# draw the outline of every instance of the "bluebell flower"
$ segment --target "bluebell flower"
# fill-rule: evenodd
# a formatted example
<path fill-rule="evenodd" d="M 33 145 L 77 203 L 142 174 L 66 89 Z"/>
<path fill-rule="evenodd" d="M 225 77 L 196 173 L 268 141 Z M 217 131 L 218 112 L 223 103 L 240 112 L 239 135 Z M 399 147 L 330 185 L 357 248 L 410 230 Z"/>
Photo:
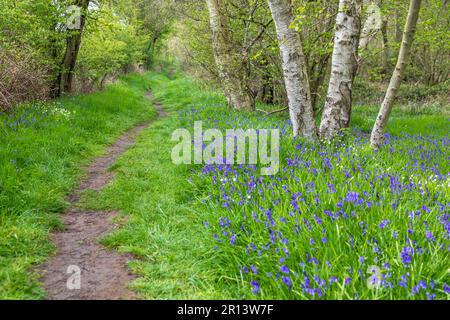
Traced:
<path fill-rule="evenodd" d="M 290 291 L 292 288 L 292 284 L 290 278 L 287 276 L 283 276 L 282 279 L 282 281 L 288 288 Z"/>
<path fill-rule="evenodd" d="M 329 283 L 331 284 L 336 283 L 338 282 L 338 278 L 334 276 L 331 276 L 329 279 Z"/>
<path fill-rule="evenodd" d="M 379 228 L 381 229 L 384 229 L 390 221 L 388 220 L 384 220 L 379 224 Z"/>
<path fill-rule="evenodd" d="M 316 222 L 316 224 L 320 224 L 318 225 L 322 224 L 322 220 L 318 217 L 316 216 L 318 215 L 315 215 L 313 216 Z"/>
<path fill-rule="evenodd" d="M 284 273 L 285 274 L 289 274 L 290 272 L 289 268 L 286 266 L 284 265 L 279 268 L 280 272 Z"/>
<path fill-rule="evenodd" d="M 401 252 L 401 257 L 402 263 L 406 266 L 408 266 L 412 261 L 412 256 L 414 253 L 414 252 L 413 248 L 409 247 L 403 247 L 402 251 Z"/>
<path fill-rule="evenodd" d="M 230 236 L 230 243 L 231 245 L 235 245 L 236 239 L 236 237 L 234 233 Z"/>
<path fill-rule="evenodd" d="M 218 236 L 216 233 L 214 233 L 213 238 L 218 242 L 222 242 L 222 241 Z"/>
<path fill-rule="evenodd" d="M 260 288 L 258 282 L 257 282 L 254 280 L 252 280 L 250 284 L 252 288 L 252 292 L 253 294 L 257 294 L 259 292 Z"/>
<path fill-rule="evenodd" d="M 434 240 L 435 242 L 435 239 L 432 233 L 428 230 L 426 232 L 426 239 L 433 242 Z"/>
<path fill-rule="evenodd" d="M 407 287 L 407 283 L 405 282 L 406 281 L 400 280 L 398 284 L 399 287 L 405 287 L 406 288 Z"/>
<path fill-rule="evenodd" d="M 418 283 L 418 287 L 421 289 L 426 289 L 427 287 L 426 283 L 422 280 L 421 279 Z"/>
<path fill-rule="evenodd" d="M 418 286 L 413 286 L 411 293 L 412 297 L 413 296 L 418 293 L 419 293 L 420 289 Z"/>
<path fill-rule="evenodd" d="M 444 293 L 449 294 L 450 294 L 450 286 L 448 285 L 446 284 L 448 283 L 444 283 L 443 285 L 443 289 Z"/>
<path fill-rule="evenodd" d="M 250 267 L 254 275 L 255 274 L 256 276 L 257 272 L 257 269 L 254 265 L 250 265 L 252 266 Z"/>
<path fill-rule="evenodd" d="M 435 300 L 436 296 L 436 294 L 432 293 L 426 292 L 427 300 Z"/>
<path fill-rule="evenodd" d="M 423 248 L 421 246 L 417 246 L 416 248 L 416 252 L 419 256 L 420 255 L 423 253 Z"/>
<path fill-rule="evenodd" d="M 316 291 L 317 294 L 320 299 L 323 295 L 322 290 L 321 288 L 317 288 Z"/>

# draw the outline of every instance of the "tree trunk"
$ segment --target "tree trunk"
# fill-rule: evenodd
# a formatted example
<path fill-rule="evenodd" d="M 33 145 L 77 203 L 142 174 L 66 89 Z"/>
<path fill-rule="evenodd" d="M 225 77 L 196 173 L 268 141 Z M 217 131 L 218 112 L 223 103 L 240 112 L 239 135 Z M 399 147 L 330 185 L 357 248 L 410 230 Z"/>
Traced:
<path fill-rule="evenodd" d="M 398 9 L 396 9 L 395 14 L 395 41 L 396 43 L 400 43 L 402 40 L 402 33 L 400 23 L 400 18 L 401 20 L 400 14 L 398 11 Z"/>
<path fill-rule="evenodd" d="M 53 100 L 59 96 L 59 85 L 60 67 L 59 63 L 60 57 L 60 48 L 58 48 L 58 42 L 55 36 L 49 39 L 50 45 L 49 56 L 52 62 L 51 66 L 52 70 L 51 72 L 54 77 L 49 85 L 50 85 L 50 96 Z M 50 30 L 51 34 L 56 34 L 58 25 L 55 22 Z"/>
<path fill-rule="evenodd" d="M 387 28 L 388 20 L 383 17 L 382 25 L 381 29 L 383 44 L 383 74 L 385 75 L 388 73 L 389 69 L 389 56 L 390 58 L 388 36 Z"/>
<path fill-rule="evenodd" d="M 261 101 L 267 104 L 274 104 L 274 94 L 273 73 L 270 69 L 270 66 L 268 61 L 268 57 L 261 60 L 259 67 L 261 71 L 261 78 L 258 93 L 256 99 L 257 101 Z"/>
<path fill-rule="evenodd" d="M 159 33 L 155 31 L 149 41 L 146 52 L 145 61 L 145 65 L 148 70 L 149 70 L 153 67 L 155 51 L 156 44 L 159 38 Z"/>
<path fill-rule="evenodd" d="M 358 64 L 357 59 L 358 55 L 359 39 L 361 27 L 360 18 L 362 0 L 340 0 L 339 5 L 339 12 L 336 19 L 336 27 L 332 63 L 331 75 L 329 84 L 327 97 L 320 127 L 320 134 L 322 138 L 330 139 L 336 136 L 340 130 L 349 126 L 352 108 L 352 93 L 353 81 L 357 72 Z"/>
<path fill-rule="evenodd" d="M 282 60 L 284 79 L 288 100 L 291 121 L 292 123 L 294 136 L 302 136 L 309 139 L 315 139 L 317 136 L 317 130 L 314 118 L 308 73 L 306 62 L 299 33 L 290 27 L 293 17 L 292 9 L 290 0 L 268 0 L 269 5 L 273 19 L 275 23 L 277 36 Z"/>
<path fill-rule="evenodd" d="M 318 104 L 320 97 L 320 92 L 321 88 L 324 83 L 329 68 L 331 53 L 325 55 L 320 59 L 316 65 L 310 67 L 310 74 L 309 72 L 310 78 L 311 101 L 313 108 L 315 116 L 321 112 L 322 108 Z"/>
<path fill-rule="evenodd" d="M 407 65 L 412 44 L 419 14 L 421 4 L 421 0 L 411 0 L 409 11 L 403 35 L 403 38 L 400 50 L 396 67 L 394 71 L 382 105 L 376 120 L 371 137 L 371 143 L 372 147 L 377 148 L 381 145 L 384 131 L 386 126 L 397 94 Z"/>
<path fill-rule="evenodd" d="M 81 10 L 80 24 L 79 27 L 78 32 L 70 35 L 66 40 L 66 48 L 63 60 L 60 69 L 58 79 L 58 94 L 59 96 L 72 90 L 73 76 L 73 72 L 75 67 L 78 54 L 81 42 L 82 33 L 85 23 L 86 14 L 89 4 L 90 0 L 75 0 L 74 5 L 78 6 Z"/>
<path fill-rule="evenodd" d="M 225 6 L 223 0 L 207 0 L 209 15 L 210 25 L 212 33 L 212 43 L 215 61 L 226 99 L 229 106 L 237 109 L 250 111 L 254 110 L 254 105 L 248 91 L 245 87 L 242 64 L 231 42 L 229 34 L 229 22 L 225 10 Z"/>
<path fill-rule="evenodd" d="M 380 8 L 382 4 L 381 0 L 375 1 L 370 1 L 370 3 L 367 7 L 367 17 L 363 25 L 360 33 L 359 44 L 359 50 L 361 51 L 367 49 L 369 45 L 373 40 L 381 29 L 382 27 L 382 14 Z"/>

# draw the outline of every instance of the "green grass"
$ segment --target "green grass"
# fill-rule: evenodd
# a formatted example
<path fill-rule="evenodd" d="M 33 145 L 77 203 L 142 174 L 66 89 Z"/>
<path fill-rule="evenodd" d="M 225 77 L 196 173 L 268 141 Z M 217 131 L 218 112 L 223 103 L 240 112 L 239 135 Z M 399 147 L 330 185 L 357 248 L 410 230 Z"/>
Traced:
<path fill-rule="evenodd" d="M 101 154 L 106 145 L 114 141 L 117 136 L 135 124 L 156 115 L 154 110 L 144 96 L 147 84 L 143 77 L 138 75 L 129 75 L 101 92 L 88 95 L 68 97 L 52 103 L 32 103 L 21 106 L 10 115 L 0 114 L 0 299 L 33 299 L 45 296 L 32 273 L 28 272 L 33 264 L 41 262 L 53 252 L 54 248 L 49 239 L 49 232 L 60 226 L 58 215 L 67 205 L 64 198 L 75 185 L 80 176 L 82 166 L 87 164 L 90 159 Z"/>
<path fill-rule="evenodd" d="M 441 113 L 437 110 L 431 111 L 423 110 L 420 112 L 416 111 L 405 106 L 396 105 L 393 110 L 392 115 L 388 123 L 388 132 L 393 135 L 408 134 L 417 134 L 421 133 L 426 134 L 431 134 L 443 136 L 448 133 L 449 127 L 449 117 Z M 355 107 L 351 122 L 351 127 L 356 128 L 365 132 L 370 133 L 372 129 L 380 106 L 378 105 L 357 105 Z"/>

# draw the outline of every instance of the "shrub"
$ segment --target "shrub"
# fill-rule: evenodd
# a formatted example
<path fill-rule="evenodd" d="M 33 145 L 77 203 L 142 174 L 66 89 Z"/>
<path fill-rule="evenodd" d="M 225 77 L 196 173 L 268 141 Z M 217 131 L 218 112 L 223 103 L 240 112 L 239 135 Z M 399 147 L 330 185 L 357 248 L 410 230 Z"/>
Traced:
<path fill-rule="evenodd" d="M 44 99 L 48 97 L 50 92 L 49 81 L 49 73 L 46 66 L 38 61 L 32 54 L 26 51 L 19 52 L 18 50 L 0 50 L 0 111 L 7 111 L 17 104 L 25 101 L 37 99 Z"/>

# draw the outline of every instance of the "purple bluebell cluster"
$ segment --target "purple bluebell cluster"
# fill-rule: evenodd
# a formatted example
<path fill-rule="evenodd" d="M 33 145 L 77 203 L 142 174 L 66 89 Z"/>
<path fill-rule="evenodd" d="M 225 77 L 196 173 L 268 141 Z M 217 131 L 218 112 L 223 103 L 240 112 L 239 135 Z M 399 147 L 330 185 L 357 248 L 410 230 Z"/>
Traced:
<path fill-rule="evenodd" d="M 349 136 L 332 143 L 320 144 L 291 139 L 288 122 L 269 119 L 265 122 L 237 114 L 235 119 L 227 115 L 207 120 L 211 128 L 246 128 L 263 125 L 282 128 L 281 171 L 277 176 L 261 177 L 256 165 L 205 165 L 194 173 L 193 181 L 203 188 L 209 199 L 202 204 L 203 219 L 209 223 L 205 229 L 210 235 L 211 247 L 217 246 L 215 252 L 224 274 L 232 279 L 240 272 L 248 292 L 266 298 L 323 299 L 327 298 L 350 299 L 392 298 L 421 299 L 444 299 L 449 298 L 450 222 L 449 171 L 449 137 L 414 135 L 387 136 L 384 148 L 376 152 L 368 148 L 368 135 L 356 130 Z M 192 122 L 202 116 L 202 109 L 183 115 Z M 376 286 L 368 285 L 375 280 Z"/>
<path fill-rule="evenodd" d="M 37 102 L 29 104 L 17 109 L 14 113 L 10 113 L 7 117 L 3 117 L 3 127 L 6 129 L 4 133 L 6 134 L 10 131 L 15 132 L 29 128 L 47 128 L 55 126 L 61 121 L 65 121 L 70 119 L 72 112 L 66 110 L 61 102 L 57 101 L 55 102 Z"/>

